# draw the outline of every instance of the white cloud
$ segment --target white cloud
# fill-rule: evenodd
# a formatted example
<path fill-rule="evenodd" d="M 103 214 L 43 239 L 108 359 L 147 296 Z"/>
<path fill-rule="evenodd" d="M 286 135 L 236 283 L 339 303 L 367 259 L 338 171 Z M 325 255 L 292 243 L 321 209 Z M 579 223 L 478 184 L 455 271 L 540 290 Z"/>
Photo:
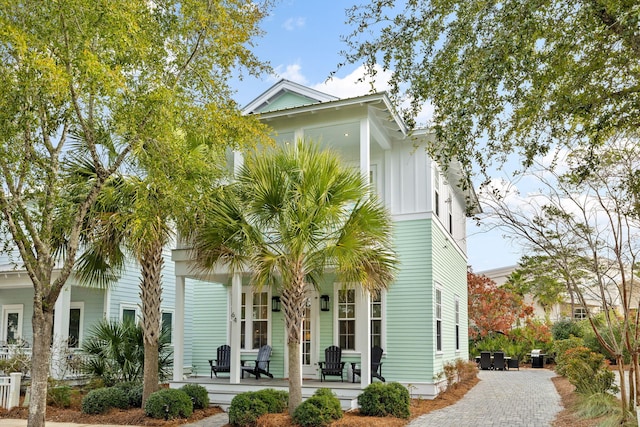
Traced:
<path fill-rule="evenodd" d="M 288 31 L 293 31 L 300 28 L 304 27 L 306 23 L 306 18 L 302 17 L 294 17 L 287 19 L 282 25 L 283 28 Z"/>
<path fill-rule="evenodd" d="M 282 78 L 304 85 L 308 84 L 307 78 L 301 73 L 302 67 L 298 62 L 284 66 L 280 65 L 274 68 L 275 73 L 274 80 L 278 80 Z"/>
<path fill-rule="evenodd" d="M 390 90 L 389 81 L 392 75 L 391 71 L 384 71 L 380 65 L 375 66 L 376 73 L 375 77 L 365 76 L 365 67 L 362 65 L 343 78 L 335 77 L 331 78 L 324 82 L 312 85 L 312 88 L 341 98 L 347 98 L 361 96 L 372 92 L 381 92 Z M 427 125 L 430 121 L 433 115 L 433 105 L 426 102 L 416 118 L 416 124 L 423 126 Z M 409 108 L 408 101 L 401 104 L 399 108 Z"/>
<path fill-rule="evenodd" d="M 314 89 L 342 98 L 347 98 L 361 96 L 372 92 L 372 80 L 373 86 L 375 92 L 385 91 L 389 89 L 388 81 L 392 73 L 383 71 L 381 68 L 377 67 L 377 74 L 374 81 L 368 75 L 363 81 L 359 81 L 365 74 L 365 70 L 364 66 L 360 66 L 343 78 L 333 77 L 323 82 L 310 86 Z"/>

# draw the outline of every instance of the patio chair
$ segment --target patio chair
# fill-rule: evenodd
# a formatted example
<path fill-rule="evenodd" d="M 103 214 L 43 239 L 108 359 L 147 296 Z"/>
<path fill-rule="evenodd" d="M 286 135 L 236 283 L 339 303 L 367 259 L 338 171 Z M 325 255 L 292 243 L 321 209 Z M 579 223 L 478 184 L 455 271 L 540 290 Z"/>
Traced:
<path fill-rule="evenodd" d="M 325 362 L 319 362 L 319 366 L 321 370 L 321 383 L 327 376 L 340 376 L 343 383 L 343 374 L 345 363 L 341 361 L 342 351 L 340 347 L 336 346 L 330 346 L 325 349 Z"/>
<path fill-rule="evenodd" d="M 496 370 L 502 370 L 504 371 L 506 369 L 504 352 L 495 352 L 493 356 L 493 369 Z"/>
<path fill-rule="evenodd" d="M 373 382 L 373 377 L 377 378 L 383 382 L 385 382 L 385 378 L 381 374 L 381 364 L 382 366 L 381 358 L 383 353 L 383 349 L 378 346 L 374 346 L 371 350 L 371 382 Z M 355 379 L 356 375 L 361 377 L 361 369 L 356 367 L 356 362 L 351 362 L 352 370 L 352 382 L 355 383 Z"/>
<path fill-rule="evenodd" d="M 214 364 L 214 360 L 210 359 L 209 363 L 211 367 L 211 372 L 210 376 L 212 379 L 214 374 L 217 377 L 218 372 L 230 372 L 230 360 L 231 350 L 230 346 L 225 344 L 217 348 L 217 357 Z"/>
<path fill-rule="evenodd" d="M 512 356 L 512 358 L 507 360 L 507 368 L 510 369 L 515 369 L 519 370 L 519 359 L 517 358 L 513 358 Z"/>
<path fill-rule="evenodd" d="M 480 355 L 480 369 L 484 370 L 488 370 L 491 369 L 491 364 L 492 366 L 491 359 L 491 353 L 487 351 L 482 351 Z"/>
<path fill-rule="evenodd" d="M 269 378 L 273 378 L 273 375 L 269 372 L 270 358 L 272 350 L 269 345 L 265 345 L 260 348 L 256 360 L 253 362 L 253 366 L 245 366 L 246 361 L 241 361 L 242 367 L 241 365 L 242 378 L 244 378 L 244 374 L 245 372 L 256 377 L 256 380 L 260 379 L 260 375 L 265 375 L 269 377 Z"/>

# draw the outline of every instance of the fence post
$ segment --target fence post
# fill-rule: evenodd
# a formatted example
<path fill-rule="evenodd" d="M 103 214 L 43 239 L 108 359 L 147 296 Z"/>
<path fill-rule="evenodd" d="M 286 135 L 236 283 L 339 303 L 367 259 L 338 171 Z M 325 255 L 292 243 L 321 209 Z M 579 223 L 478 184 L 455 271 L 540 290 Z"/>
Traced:
<path fill-rule="evenodd" d="M 19 373 L 10 373 L 10 387 L 9 398 L 7 408 L 8 411 L 14 407 L 19 405 L 20 390 L 21 384 L 21 379 L 22 373 L 18 372 Z"/>

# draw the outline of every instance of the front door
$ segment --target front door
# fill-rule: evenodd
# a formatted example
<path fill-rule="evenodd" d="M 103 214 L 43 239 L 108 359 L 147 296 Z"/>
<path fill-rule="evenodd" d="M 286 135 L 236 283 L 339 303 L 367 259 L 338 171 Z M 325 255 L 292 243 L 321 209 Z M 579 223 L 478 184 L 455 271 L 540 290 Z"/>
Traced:
<path fill-rule="evenodd" d="M 316 292 L 311 292 L 307 298 L 304 318 L 302 324 L 301 348 L 302 362 L 302 374 L 303 378 L 308 378 L 313 379 L 317 378 L 317 335 L 316 331 L 318 308 L 317 297 Z"/>

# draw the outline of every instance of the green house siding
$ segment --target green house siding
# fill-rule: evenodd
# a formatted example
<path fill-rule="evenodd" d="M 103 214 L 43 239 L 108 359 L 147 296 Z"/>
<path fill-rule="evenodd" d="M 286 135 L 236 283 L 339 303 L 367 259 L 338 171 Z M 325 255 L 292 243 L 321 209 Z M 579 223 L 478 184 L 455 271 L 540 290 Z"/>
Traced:
<path fill-rule="evenodd" d="M 439 225 L 431 219 L 395 222 L 395 247 L 401 261 L 400 272 L 395 283 L 391 287 L 387 295 L 386 312 L 387 325 L 384 370 L 394 381 L 411 382 L 433 382 L 437 373 L 442 371 L 442 365 L 459 357 L 467 359 L 468 350 L 466 308 L 466 260 L 452 245 Z M 437 285 L 442 291 L 442 352 L 436 351 L 435 291 Z M 459 299 L 460 309 L 459 329 L 460 333 L 460 350 L 455 352 L 455 308 L 454 302 L 457 295 Z"/>
<path fill-rule="evenodd" d="M 285 92 L 271 103 L 268 104 L 259 110 L 262 113 L 296 107 L 310 104 L 319 102 L 312 99 L 301 95 L 289 92 Z"/>
<path fill-rule="evenodd" d="M 1 297 L 0 301 L 2 305 L 6 305 L 23 304 L 23 313 L 21 337 L 25 340 L 32 344 L 33 331 L 32 327 L 33 307 L 33 297 L 34 293 L 33 288 L 19 288 L 15 289 L 3 289 L 0 297 Z"/>
<path fill-rule="evenodd" d="M 441 289 L 442 295 L 442 351 L 435 359 L 435 372 L 441 372 L 444 364 L 459 359 L 468 360 L 468 345 L 467 298 L 466 258 L 447 240 L 446 233 L 440 225 L 433 221 L 433 281 Z M 459 303 L 459 350 L 456 350 L 455 300 L 457 296 Z"/>
<path fill-rule="evenodd" d="M 217 283 L 209 283 L 189 280 L 187 285 L 194 287 L 194 296 L 191 311 L 195 320 L 192 325 L 193 329 L 193 336 L 198 338 L 193 340 L 192 351 L 192 368 L 196 370 L 198 375 L 204 375 L 210 372 L 208 360 L 216 358 L 216 350 L 220 345 L 229 344 L 227 334 L 228 321 L 227 312 L 228 291 L 226 287 Z"/>
<path fill-rule="evenodd" d="M 386 307 L 386 358 L 384 362 L 384 373 L 395 381 L 426 382 L 432 380 L 433 358 L 429 356 L 434 353 L 432 329 L 431 282 L 432 284 L 431 268 L 430 222 L 425 220 L 401 221 L 395 224 L 395 247 L 401 263 L 397 279 L 387 294 Z"/>
<path fill-rule="evenodd" d="M 104 291 L 92 288 L 72 286 L 71 303 L 79 302 L 83 302 L 83 323 L 82 340 L 86 339 L 90 336 L 92 328 L 100 321 L 103 319 L 104 307 Z"/>

